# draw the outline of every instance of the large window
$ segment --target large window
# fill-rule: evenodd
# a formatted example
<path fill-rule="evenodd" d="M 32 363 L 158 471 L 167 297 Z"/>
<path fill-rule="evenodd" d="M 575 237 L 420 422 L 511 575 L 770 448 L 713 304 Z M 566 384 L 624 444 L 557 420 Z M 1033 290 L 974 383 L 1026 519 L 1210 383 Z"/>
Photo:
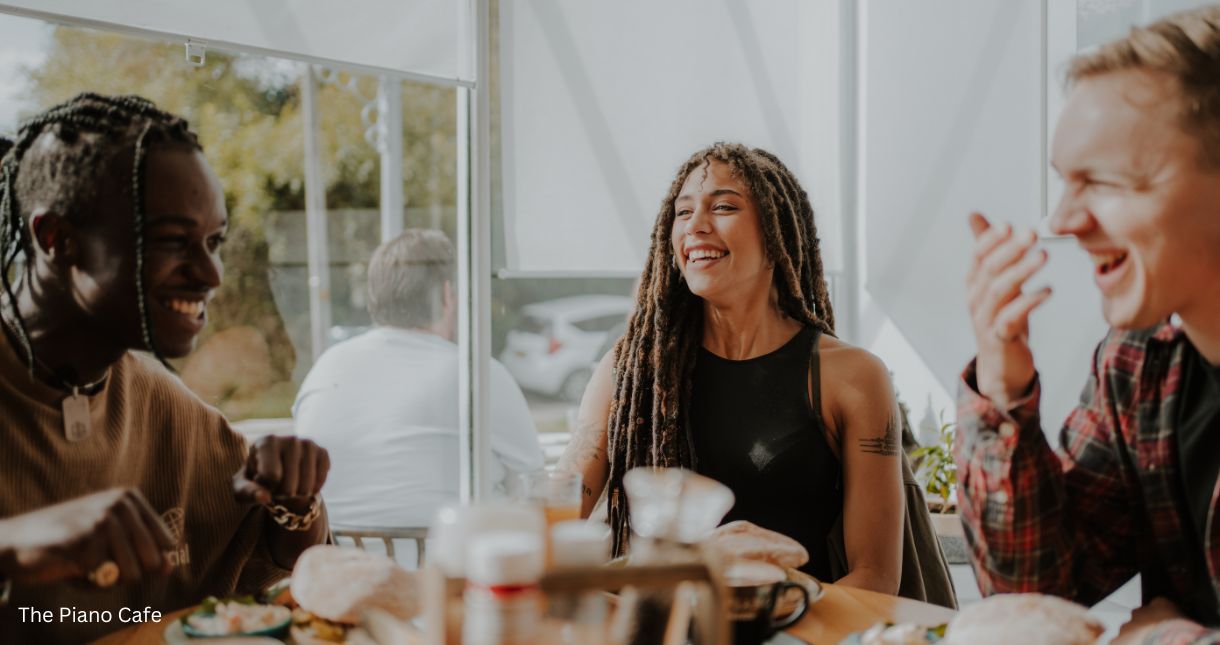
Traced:
<path fill-rule="evenodd" d="M 0 64 L 5 90 L 0 96 L 0 129 L 12 134 L 22 117 L 86 91 L 139 94 L 189 119 L 224 186 L 232 226 L 224 254 L 226 280 L 209 310 L 211 321 L 194 354 L 176 364 L 185 383 L 233 420 L 288 417 L 297 388 L 321 351 L 370 327 L 365 284 L 368 259 L 383 237 L 404 227 L 437 228 L 452 238 L 456 229 L 456 102 L 455 89 L 355 74 L 283 59 L 207 50 L 203 66 L 188 65 L 180 43 L 164 43 L 0 14 L 4 46 Z M 318 164 L 326 267 L 309 266 L 306 163 Z M 314 160 L 307 154 L 302 90 L 305 74 L 313 75 L 316 147 Z M 381 167 L 396 154 L 399 186 L 386 186 Z M 383 218 L 384 193 L 396 190 L 398 218 Z M 310 307 L 323 310 L 327 328 L 318 331 Z M 320 280 L 328 289 L 310 289 Z"/>
<path fill-rule="evenodd" d="M 458 499 L 460 466 L 457 248 L 459 89 L 387 75 L 360 74 L 344 68 L 208 48 L 201 66 L 187 62 L 181 44 L 0 14 L 0 131 L 12 135 L 22 118 L 84 92 L 140 95 L 189 120 L 224 187 L 231 228 L 223 252 L 225 279 L 208 308 L 209 322 L 193 353 L 173 364 L 186 385 L 228 417 L 238 431 L 251 438 L 267 433 L 296 433 L 316 440 L 331 452 L 332 469 L 324 492 L 332 525 L 426 527 L 439 504 Z M 515 389 L 519 422 L 510 440 L 493 440 L 489 471 L 493 486 L 503 491 L 517 472 L 542 467 L 542 455 L 525 402 Z M 369 264 L 377 248 L 406 229 L 427 229 L 429 261 L 421 273 L 397 260 L 383 265 L 379 303 L 393 324 L 373 324 Z M 386 299 L 409 291 L 422 314 L 414 315 Z M 414 551 L 401 549 L 409 565 Z"/>
<path fill-rule="evenodd" d="M 594 367 L 624 330 L 631 304 L 630 295 L 633 280 L 611 278 L 507 277 L 493 280 L 492 293 L 493 352 L 525 394 L 549 466 L 553 466 L 560 456 L 574 427 L 577 407 Z"/>

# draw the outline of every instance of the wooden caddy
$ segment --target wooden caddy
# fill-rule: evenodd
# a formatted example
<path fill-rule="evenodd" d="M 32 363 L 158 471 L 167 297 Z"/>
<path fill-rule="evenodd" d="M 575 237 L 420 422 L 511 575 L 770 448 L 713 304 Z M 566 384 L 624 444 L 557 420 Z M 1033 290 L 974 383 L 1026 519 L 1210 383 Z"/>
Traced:
<path fill-rule="evenodd" d="M 728 625 L 726 599 L 721 585 L 710 568 L 705 563 L 690 563 L 659 565 L 632 565 L 621 567 L 594 567 L 559 570 L 546 573 L 541 580 L 541 589 L 548 597 L 555 594 L 576 594 L 593 591 L 616 593 L 629 587 L 649 591 L 675 591 L 682 587 L 708 590 L 711 600 L 711 610 L 692 615 L 689 603 L 675 602 L 670 614 L 669 627 L 661 643 L 685 643 L 688 623 L 695 619 L 698 633 L 707 634 L 706 645 L 731 645 L 731 634 Z M 425 569 L 424 604 L 426 630 L 424 645 L 461 645 L 461 637 L 464 579 L 447 577 L 437 568 L 429 567 Z"/>

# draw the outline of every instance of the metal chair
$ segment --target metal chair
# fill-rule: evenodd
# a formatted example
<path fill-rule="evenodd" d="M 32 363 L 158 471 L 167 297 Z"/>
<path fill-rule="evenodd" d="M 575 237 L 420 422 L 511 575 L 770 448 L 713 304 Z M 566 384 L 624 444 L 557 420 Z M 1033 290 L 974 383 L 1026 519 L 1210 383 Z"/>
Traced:
<path fill-rule="evenodd" d="M 365 540 L 379 540 L 384 544 L 388 558 L 395 559 L 395 548 L 394 541 L 398 539 L 415 541 L 417 560 L 417 567 L 422 568 L 425 556 L 426 540 L 429 530 L 425 527 L 375 527 L 331 524 L 332 543 L 339 545 L 339 538 L 351 539 L 357 548 L 365 549 Z"/>

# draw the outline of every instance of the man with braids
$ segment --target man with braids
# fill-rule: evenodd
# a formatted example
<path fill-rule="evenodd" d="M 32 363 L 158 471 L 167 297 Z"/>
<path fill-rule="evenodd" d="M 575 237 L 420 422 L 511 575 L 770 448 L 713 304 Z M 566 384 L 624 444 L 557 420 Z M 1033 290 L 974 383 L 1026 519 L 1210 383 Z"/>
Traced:
<path fill-rule="evenodd" d="M 220 249 L 228 224 L 223 192 L 185 121 L 161 111 L 144 99 L 84 94 L 26 121 L 3 160 L 0 211 L 3 332 L 0 336 L 0 570 L 0 642 L 81 642 L 122 626 L 132 609 L 172 610 L 198 602 L 205 596 L 252 592 L 285 575 L 305 548 L 324 540 L 327 523 L 317 496 L 328 468 L 326 452 L 309 441 L 269 436 L 248 449 L 218 411 L 197 400 L 161 362 L 188 354 L 206 319 L 206 303 L 221 281 Z M 97 613 L 65 620 L 60 608 Z M 148 351 L 161 363 L 131 352 Z"/>
<path fill-rule="evenodd" d="M 798 540 L 812 556 L 805 569 L 819 578 L 892 594 L 899 590 L 904 512 L 899 410 L 886 368 L 876 357 L 836 339 L 811 204 L 790 170 L 768 151 L 721 143 L 696 153 L 679 169 L 658 215 L 635 309 L 623 338 L 598 366 L 580 407 L 579 428 L 559 467 L 584 474 L 586 516 L 605 487 L 616 555 L 627 549 L 631 529 L 622 475 L 639 466 L 691 468 L 730 486 L 738 499 L 725 521 L 744 520 Z M 827 543 L 840 516 L 848 570 L 835 575 Z"/>

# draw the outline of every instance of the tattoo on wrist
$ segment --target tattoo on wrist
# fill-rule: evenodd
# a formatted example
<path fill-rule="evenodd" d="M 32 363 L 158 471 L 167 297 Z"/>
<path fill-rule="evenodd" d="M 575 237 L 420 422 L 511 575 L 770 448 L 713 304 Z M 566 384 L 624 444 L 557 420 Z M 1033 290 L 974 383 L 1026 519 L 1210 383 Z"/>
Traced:
<path fill-rule="evenodd" d="M 900 445 L 897 419 L 891 419 L 887 425 L 882 435 L 878 437 L 861 439 L 858 442 L 862 452 L 890 457 L 899 455 Z"/>
<path fill-rule="evenodd" d="M 588 486 L 582 484 L 582 488 L 583 494 L 587 497 L 593 497 L 593 490 Z"/>

